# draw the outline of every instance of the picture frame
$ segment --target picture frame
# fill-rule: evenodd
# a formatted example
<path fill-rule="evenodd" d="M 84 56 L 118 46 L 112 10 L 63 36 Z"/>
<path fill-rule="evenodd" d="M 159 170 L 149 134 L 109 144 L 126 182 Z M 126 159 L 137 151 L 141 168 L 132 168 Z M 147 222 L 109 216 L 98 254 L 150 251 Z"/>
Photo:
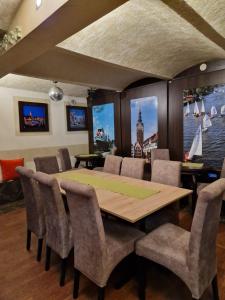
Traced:
<path fill-rule="evenodd" d="M 66 105 L 66 109 L 67 127 L 67 131 L 84 131 L 88 130 L 87 111 L 87 107 L 80 106 L 76 106 Z"/>
<path fill-rule="evenodd" d="M 19 119 L 19 126 L 20 132 L 49 132 L 49 123 L 48 104 L 46 103 L 34 102 L 22 101 L 18 101 Z"/>

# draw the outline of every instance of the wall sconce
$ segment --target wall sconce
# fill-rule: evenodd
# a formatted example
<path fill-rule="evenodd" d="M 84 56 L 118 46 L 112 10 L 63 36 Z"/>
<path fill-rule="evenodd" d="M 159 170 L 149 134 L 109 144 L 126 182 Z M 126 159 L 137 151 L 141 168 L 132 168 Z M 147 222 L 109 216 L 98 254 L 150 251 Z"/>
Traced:
<path fill-rule="evenodd" d="M 39 9 L 40 8 L 42 4 L 42 0 L 36 0 L 36 9 Z"/>

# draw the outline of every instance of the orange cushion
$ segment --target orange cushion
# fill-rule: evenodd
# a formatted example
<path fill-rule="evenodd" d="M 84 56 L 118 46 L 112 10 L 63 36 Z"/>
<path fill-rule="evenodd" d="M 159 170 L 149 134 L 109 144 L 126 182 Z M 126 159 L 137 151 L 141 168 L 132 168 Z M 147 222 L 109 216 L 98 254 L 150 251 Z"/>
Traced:
<path fill-rule="evenodd" d="M 19 177 L 19 176 L 15 169 L 18 166 L 24 166 L 24 158 L 20 158 L 22 159 L 4 160 L 0 160 L 0 163 L 2 171 L 2 175 L 3 181 L 15 179 L 15 178 Z"/>

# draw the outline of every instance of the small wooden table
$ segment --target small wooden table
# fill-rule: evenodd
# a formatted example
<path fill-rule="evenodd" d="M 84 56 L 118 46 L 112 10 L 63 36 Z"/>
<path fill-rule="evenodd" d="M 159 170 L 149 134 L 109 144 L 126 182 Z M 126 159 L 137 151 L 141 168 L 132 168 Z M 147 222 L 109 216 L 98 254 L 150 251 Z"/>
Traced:
<path fill-rule="evenodd" d="M 143 219 L 154 212 L 159 210 L 164 207 L 182 198 L 192 194 L 191 190 L 176 187 L 172 186 L 155 183 L 148 181 L 135 179 L 117 175 L 85 169 L 79 169 L 56 174 L 55 175 L 59 182 L 63 179 L 64 174 L 73 174 L 74 172 L 78 172 L 82 174 L 92 175 L 101 178 L 107 178 L 111 180 L 117 180 L 134 186 L 153 189 L 159 192 L 144 199 L 140 199 L 129 197 L 123 194 L 113 192 L 109 190 L 99 188 L 95 188 L 99 204 L 101 210 L 107 213 L 127 221 L 131 223 L 135 223 Z"/>
<path fill-rule="evenodd" d="M 96 165 L 97 161 L 103 157 L 99 154 L 83 154 L 85 155 L 79 154 L 81 155 L 76 155 L 75 157 L 76 159 L 75 168 L 78 168 L 80 164 L 81 160 L 82 161 L 86 163 L 86 168 L 91 169 L 93 169 Z"/>

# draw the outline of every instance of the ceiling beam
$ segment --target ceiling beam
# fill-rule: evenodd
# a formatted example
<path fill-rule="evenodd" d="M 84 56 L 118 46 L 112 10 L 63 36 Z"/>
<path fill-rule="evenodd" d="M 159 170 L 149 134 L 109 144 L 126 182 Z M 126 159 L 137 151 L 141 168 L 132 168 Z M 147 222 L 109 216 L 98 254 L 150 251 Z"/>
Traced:
<path fill-rule="evenodd" d="M 213 42 L 223 49 L 225 50 L 225 38 L 221 35 L 203 18 L 189 5 L 183 0 L 162 0 L 165 4 L 187 21 L 192 25 L 206 37 Z"/>
<path fill-rule="evenodd" d="M 84 55 L 58 47 L 54 47 L 39 57 L 27 64 L 13 71 L 13 73 L 19 75 L 34 77 L 62 82 L 82 85 L 100 88 L 116 90 L 120 91 L 133 82 L 146 77 L 152 77 L 152 75 L 144 72 L 131 69 L 103 61 Z"/>
<path fill-rule="evenodd" d="M 0 56 L 0 78 L 9 73 L 13 73 L 14 70 L 31 61 L 41 55 L 48 50 L 64 40 L 82 29 L 127 1 L 128 0 L 113 0 L 107 1 L 97 0 L 93 1 L 87 0 L 69 0 L 58 9 L 49 17 L 45 20 L 37 27 L 25 36 L 14 46 Z"/>

